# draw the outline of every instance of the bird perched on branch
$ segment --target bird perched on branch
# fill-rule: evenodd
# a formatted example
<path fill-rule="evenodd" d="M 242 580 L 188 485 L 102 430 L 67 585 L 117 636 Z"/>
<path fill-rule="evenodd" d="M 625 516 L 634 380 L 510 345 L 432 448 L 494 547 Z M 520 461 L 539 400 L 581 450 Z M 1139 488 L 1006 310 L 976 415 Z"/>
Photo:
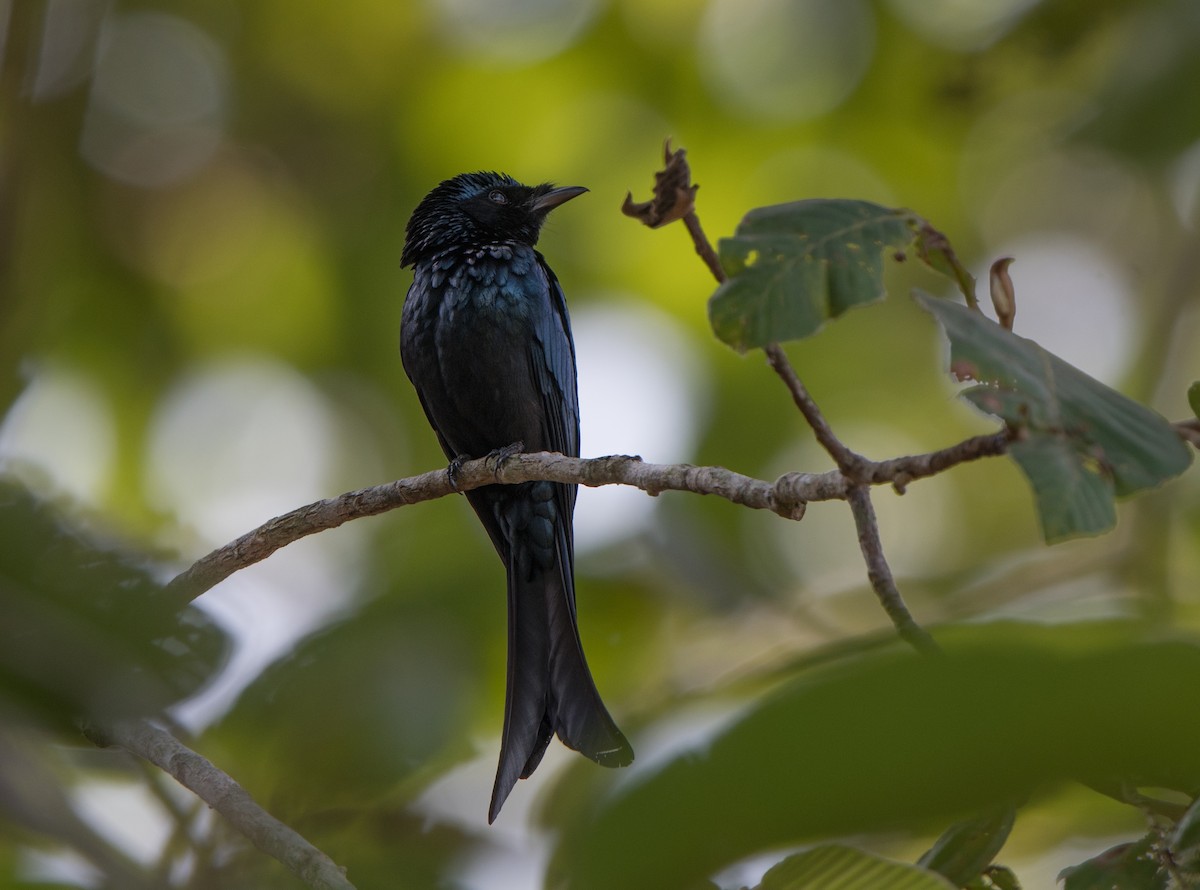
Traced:
<path fill-rule="evenodd" d="M 581 187 L 526 186 L 503 174 L 481 172 L 460 175 L 439 184 L 419 204 L 408 223 L 401 265 L 414 267 L 414 277 L 402 311 L 401 360 L 453 470 L 461 460 L 517 448 L 579 456 L 579 421 L 574 347 L 563 290 L 535 245 L 548 212 L 588 190 Z M 553 735 L 603 766 L 626 766 L 634 759 L 632 749 L 606 710 L 586 664 L 577 627 L 573 572 L 573 513 L 577 486 L 539 481 L 479 488 L 465 493 L 506 567 L 508 598 L 508 658 L 506 702 L 499 763 L 489 810 L 492 823 L 517 780 L 532 775 Z"/>

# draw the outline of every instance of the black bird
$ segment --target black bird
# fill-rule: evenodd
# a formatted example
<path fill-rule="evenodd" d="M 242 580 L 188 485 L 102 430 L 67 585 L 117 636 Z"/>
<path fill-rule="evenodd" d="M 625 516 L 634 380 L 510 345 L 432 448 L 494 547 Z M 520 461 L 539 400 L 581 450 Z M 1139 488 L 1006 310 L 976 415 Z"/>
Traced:
<path fill-rule="evenodd" d="M 461 459 L 486 456 L 520 442 L 524 450 L 579 455 L 579 420 L 574 347 L 563 290 L 535 245 L 548 211 L 587 191 L 581 187 L 526 186 L 503 174 L 483 172 L 459 175 L 440 184 L 425 197 L 409 219 L 401 265 L 414 267 L 414 277 L 403 308 L 401 339 L 402 362 L 453 470 Z M 634 752 L 605 708 L 587 666 L 578 633 L 573 577 L 573 513 L 577 486 L 532 481 L 515 486 L 488 486 L 465 493 L 507 569 L 508 611 L 508 658 L 506 703 L 499 763 L 489 810 L 491 823 L 518 779 L 531 776 L 555 732 L 564 744 L 605 766 L 628 766 Z"/>

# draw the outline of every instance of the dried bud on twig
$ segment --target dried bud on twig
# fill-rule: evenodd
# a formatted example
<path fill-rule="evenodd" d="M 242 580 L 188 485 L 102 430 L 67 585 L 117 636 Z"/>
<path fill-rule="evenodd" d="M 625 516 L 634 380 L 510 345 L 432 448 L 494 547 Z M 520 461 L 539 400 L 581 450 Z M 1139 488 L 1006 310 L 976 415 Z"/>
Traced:
<path fill-rule="evenodd" d="M 1012 330 L 1016 312 L 1015 291 L 1008 269 L 1009 265 L 1014 261 L 1014 257 L 1002 257 L 992 264 L 989 277 L 991 299 L 1001 326 L 1008 330 Z"/>
<path fill-rule="evenodd" d="M 649 227 L 658 228 L 685 217 L 694 210 L 695 194 L 699 186 L 691 183 L 685 149 L 671 150 L 670 139 L 664 143 L 664 169 L 655 173 L 655 186 L 651 201 L 637 203 L 633 201 L 632 194 L 628 193 L 621 210 L 624 214 L 637 219 Z"/>

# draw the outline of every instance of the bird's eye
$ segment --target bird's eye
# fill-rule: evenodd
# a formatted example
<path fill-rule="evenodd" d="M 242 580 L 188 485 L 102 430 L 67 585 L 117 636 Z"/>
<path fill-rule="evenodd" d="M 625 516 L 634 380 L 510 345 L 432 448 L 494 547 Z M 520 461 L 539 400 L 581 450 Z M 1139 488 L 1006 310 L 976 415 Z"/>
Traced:
<path fill-rule="evenodd" d="M 505 205 L 509 202 L 507 196 L 502 192 L 498 190 L 495 190 L 489 193 L 489 200 L 498 205 Z"/>

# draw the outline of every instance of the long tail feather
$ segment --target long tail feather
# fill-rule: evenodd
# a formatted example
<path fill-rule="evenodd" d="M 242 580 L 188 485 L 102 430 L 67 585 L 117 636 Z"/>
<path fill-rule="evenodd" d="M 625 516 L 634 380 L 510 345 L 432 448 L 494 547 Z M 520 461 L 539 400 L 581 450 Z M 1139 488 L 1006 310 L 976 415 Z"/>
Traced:
<path fill-rule="evenodd" d="M 573 583 L 573 559 L 569 521 L 563 522 L 555 488 L 547 483 L 537 483 L 491 495 L 493 539 L 507 564 L 509 630 L 506 705 L 500 755 L 488 819 L 493 822 L 518 779 L 529 777 L 540 762 L 551 738 L 557 733 L 564 744 L 606 767 L 627 766 L 633 759 L 633 751 L 604 706 L 587 665 L 577 629 Z"/>

